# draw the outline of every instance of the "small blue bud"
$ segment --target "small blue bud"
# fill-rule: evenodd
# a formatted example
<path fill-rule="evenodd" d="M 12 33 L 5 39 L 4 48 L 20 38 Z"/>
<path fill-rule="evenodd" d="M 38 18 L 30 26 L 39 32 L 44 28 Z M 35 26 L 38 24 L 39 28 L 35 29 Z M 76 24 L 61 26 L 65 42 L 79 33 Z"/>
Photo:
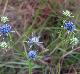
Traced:
<path fill-rule="evenodd" d="M 31 60 L 32 58 L 34 61 L 37 56 L 37 52 L 32 50 L 30 51 L 29 51 L 28 55 Z"/>
<path fill-rule="evenodd" d="M 7 24 L 3 24 L 0 28 L 0 31 L 2 35 L 6 35 L 7 33 L 11 32 L 12 28 L 11 25 Z"/>
<path fill-rule="evenodd" d="M 68 21 L 70 22 L 66 22 L 64 25 L 64 29 L 68 30 L 70 32 L 74 32 L 72 31 L 76 30 L 76 26 L 72 23 L 74 22 Z"/>

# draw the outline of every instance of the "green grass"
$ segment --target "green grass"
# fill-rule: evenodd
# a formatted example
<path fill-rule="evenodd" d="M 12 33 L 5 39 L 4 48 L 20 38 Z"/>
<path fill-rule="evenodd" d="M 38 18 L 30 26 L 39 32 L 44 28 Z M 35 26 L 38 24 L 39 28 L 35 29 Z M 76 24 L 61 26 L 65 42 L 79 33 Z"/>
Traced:
<path fill-rule="evenodd" d="M 65 17 L 62 13 L 62 11 L 72 7 L 72 5 L 68 5 L 67 6 L 68 2 L 73 3 L 74 1 L 74 5 L 76 4 L 75 1 L 76 0 L 72 1 L 68 0 L 67 4 L 66 2 L 66 8 L 65 5 L 62 3 L 60 6 L 57 1 L 53 0 L 52 1 L 51 3 L 47 2 L 47 0 L 40 0 L 40 2 L 37 9 L 33 11 L 35 12 L 34 15 L 30 21 L 30 23 L 26 23 L 26 26 L 24 21 L 27 21 L 25 17 L 23 19 L 22 14 L 24 14 L 25 13 L 20 13 L 19 11 L 15 12 L 16 18 L 17 18 L 16 20 L 11 18 L 12 20 L 9 22 L 13 24 L 13 30 L 15 30 L 15 33 L 10 33 L 8 37 L 4 39 L 6 40 L 5 41 L 9 42 L 10 46 L 10 50 L 6 52 L 5 52 L 4 48 L 3 51 L 1 48 L 0 53 L 0 74 L 33 74 L 35 72 L 39 72 L 39 74 L 65 74 L 66 70 L 68 74 L 71 69 L 76 74 L 78 73 L 77 65 L 75 64 L 79 64 L 80 60 L 80 49 L 80 31 L 79 20 L 80 16 L 79 9 L 80 8 L 75 7 L 73 10 L 72 12 L 74 16 L 74 18 Z M 36 60 L 30 60 L 28 56 L 28 52 L 31 50 L 28 45 L 25 41 L 33 34 L 31 33 L 34 33 L 40 36 L 43 42 L 44 43 L 42 48 L 41 48 L 38 46 L 36 46 L 34 50 L 42 49 L 42 51 L 41 52 L 37 51 L 38 52 L 38 56 Z M 74 22 L 78 30 L 73 33 L 69 33 L 69 35 L 66 30 L 62 27 L 60 27 L 64 25 L 63 22 L 64 19 L 69 20 L 75 21 Z M 5 16 L 8 12 L 7 10 L 9 5 L 12 7 L 10 11 L 11 14 L 13 14 L 13 12 L 11 12 L 18 8 L 15 7 L 18 7 L 20 11 L 21 9 L 23 11 L 20 7 L 16 5 L 17 6 L 10 5 L 11 4 L 10 0 L 6 0 L 8 1 L 8 5 L 5 4 L 7 4 L 5 0 L 1 2 L 0 1 L 0 5 L 2 2 L 4 8 L 2 12 L 2 13 L 0 13 L 1 16 L 2 14 L 3 13 Z M 70 44 L 70 40 L 73 36 L 77 37 L 79 41 L 79 43 L 77 45 L 73 46 Z M 45 19 L 43 16 L 43 10 L 45 7 L 49 7 L 51 11 Z M 49 64 L 42 59 L 47 55 L 51 58 L 51 63 Z M 14 22 L 17 21 L 19 22 L 17 23 L 15 23 L 17 26 L 17 24 L 24 25 L 25 29 L 22 27 L 21 26 L 19 31 L 19 27 L 17 28 L 14 26 Z M 20 5 L 25 2 L 24 0 L 18 5 Z M 22 23 L 19 23 L 20 21 L 20 16 L 22 20 Z M 28 16 L 27 20 L 29 18 Z M 16 1 L 15 3 L 17 4 Z M 75 8 L 76 8 L 76 12 L 75 9 Z M 62 71 L 63 73 L 60 72 Z M 10 18 L 10 15 L 9 16 Z M 35 28 L 36 27 L 38 28 Z"/>

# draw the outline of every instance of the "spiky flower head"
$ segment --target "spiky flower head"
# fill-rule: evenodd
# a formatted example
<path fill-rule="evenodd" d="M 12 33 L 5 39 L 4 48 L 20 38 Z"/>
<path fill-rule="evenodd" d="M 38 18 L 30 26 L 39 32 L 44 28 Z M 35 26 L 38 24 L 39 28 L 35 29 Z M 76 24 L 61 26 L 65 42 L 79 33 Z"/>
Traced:
<path fill-rule="evenodd" d="M 30 48 L 35 44 L 39 45 L 40 44 L 44 42 L 40 42 L 40 36 L 32 36 L 30 39 L 29 37 L 28 44 L 30 47 Z"/>
<path fill-rule="evenodd" d="M 7 16 L 1 16 L 1 22 L 4 23 L 8 22 L 9 20 Z"/>
<path fill-rule="evenodd" d="M 38 43 L 39 41 L 39 37 L 34 36 L 28 40 L 32 43 Z"/>
<path fill-rule="evenodd" d="M 7 35 L 10 31 L 11 33 L 12 28 L 11 25 L 7 24 L 3 24 L 0 28 L 0 33 L 3 35 Z"/>
<path fill-rule="evenodd" d="M 72 32 L 77 29 L 76 28 L 76 27 L 73 22 L 69 21 L 69 22 L 64 23 L 64 29 L 68 30 L 68 32 Z"/>
<path fill-rule="evenodd" d="M 75 45 L 77 45 L 79 41 L 76 37 L 73 37 L 73 38 L 69 40 L 71 41 L 70 44 Z"/>
<path fill-rule="evenodd" d="M 75 16 L 71 16 L 72 14 L 70 11 L 66 10 L 64 12 L 63 10 L 63 15 L 70 17 L 74 17 Z"/>
<path fill-rule="evenodd" d="M 29 50 L 28 56 L 29 58 L 35 60 L 37 56 L 37 52 L 32 50 L 30 52 Z"/>
<path fill-rule="evenodd" d="M 0 43 L 0 47 L 3 49 L 9 48 L 8 47 L 8 43 L 7 43 L 4 41 Z"/>

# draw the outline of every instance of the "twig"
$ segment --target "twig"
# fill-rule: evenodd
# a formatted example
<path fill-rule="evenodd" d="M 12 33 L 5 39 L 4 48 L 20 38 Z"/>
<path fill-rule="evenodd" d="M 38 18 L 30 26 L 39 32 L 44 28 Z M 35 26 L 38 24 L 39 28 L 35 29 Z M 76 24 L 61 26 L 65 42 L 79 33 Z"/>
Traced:
<path fill-rule="evenodd" d="M 8 0 L 6 0 L 6 1 L 3 11 L 2 15 L 4 15 L 5 12 L 7 8 L 8 2 Z"/>
<path fill-rule="evenodd" d="M 76 50 L 80 49 L 80 47 L 78 47 L 68 52 L 64 55 L 62 56 L 63 58 L 70 54 Z"/>

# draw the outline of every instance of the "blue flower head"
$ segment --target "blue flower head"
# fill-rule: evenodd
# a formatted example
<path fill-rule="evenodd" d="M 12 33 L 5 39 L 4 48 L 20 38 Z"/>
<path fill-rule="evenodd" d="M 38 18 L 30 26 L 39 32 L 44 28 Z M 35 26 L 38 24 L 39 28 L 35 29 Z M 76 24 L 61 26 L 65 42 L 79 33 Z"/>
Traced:
<path fill-rule="evenodd" d="M 68 30 L 70 32 L 74 32 L 72 31 L 76 30 L 76 26 L 72 23 L 74 22 L 68 21 L 70 22 L 66 22 L 64 25 L 64 29 Z"/>
<path fill-rule="evenodd" d="M 3 35 L 7 35 L 10 31 L 11 33 L 12 28 L 11 25 L 7 24 L 3 24 L 0 28 L 0 33 Z"/>
<path fill-rule="evenodd" d="M 37 56 L 37 52 L 32 50 L 30 51 L 29 51 L 28 55 L 31 60 L 32 58 L 34 61 Z"/>

